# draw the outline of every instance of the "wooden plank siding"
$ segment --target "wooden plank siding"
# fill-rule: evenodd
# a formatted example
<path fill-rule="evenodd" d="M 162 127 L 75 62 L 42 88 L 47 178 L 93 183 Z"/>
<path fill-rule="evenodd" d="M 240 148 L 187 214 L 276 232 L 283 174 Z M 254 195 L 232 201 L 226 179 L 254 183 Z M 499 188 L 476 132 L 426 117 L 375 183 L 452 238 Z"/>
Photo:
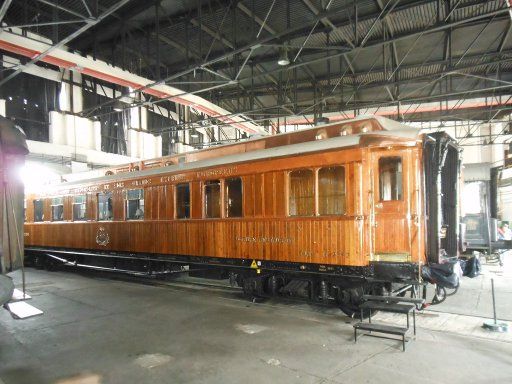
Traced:
<path fill-rule="evenodd" d="M 137 172 L 123 182 L 86 182 L 71 186 L 61 185 L 37 195 L 29 195 L 27 199 L 27 221 L 25 225 L 25 246 L 149 254 L 201 256 L 221 258 L 237 258 L 354 266 L 367 266 L 374 251 L 411 252 L 414 260 L 424 260 L 423 225 L 410 229 L 412 219 L 422 223 L 424 207 L 420 205 L 421 191 L 421 146 L 414 147 L 398 146 L 390 150 L 381 148 L 382 155 L 400 153 L 404 158 L 404 201 L 397 205 L 396 211 L 380 218 L 378 226 L 372 225 L 376 174 L 374 152 L 366 148 L 341 149 L 305 155 L 299 154 L 285 158 L 269 159 L 184 172 L 137 178 Z M 316 173 L 320 167 L 345 166 L 345 213 L 341 215 L 294 217 L 288 217 L 288 173 L 295 169 L 311 169 Z M 242 178 L 242 194 L 243 218 L 226 218 L 224 207 L 220 218 L 204 219 L 204 181 L 220 179 L 223 192 L 225 178 Z M 125 190 L 144 188 L 144 220 L 125 220 Z M 176 219 L 176 207 L 175 184 L 190 183 L 190 219 Z M 98 192 L 109 191 L 113 193 L 113 221 L 98 221 Z M 72 198 L 73 194 L 86 194 L 87 221 L 72 222 Z M 51 222 L 51 197 L 65 196 L 64 222 Z M 33 199 L 43 197 L 45 222 L 33 223 Z M 102 245 L 97 240 L 98 231 L 108 234 L 108 244 Z M 318 213 L 318 200 L 315 204 Z"/>
<path fill-rule="evenodd" d="M 358 231 L 355 221 L 348 216 L 338 218 L 289 219 L 278 221 L 264 218 L 258 219 L 193 220 L 156 221 L 102 222 L 59 222 L 48 224 L 26 224 L 25 231 L 30 239 L 30 245 L 47 247 L 143 253 L 171 254 L 225 258 L 254 258 L 264 260 L 289 261 L 309 263 L 349 265 L 365 265 L 364 259 L 360 254 L 357 244 Z M 110 239 L 109 245 L 102 246 L 95 243 L 99 227 L 104 228 Z"/>

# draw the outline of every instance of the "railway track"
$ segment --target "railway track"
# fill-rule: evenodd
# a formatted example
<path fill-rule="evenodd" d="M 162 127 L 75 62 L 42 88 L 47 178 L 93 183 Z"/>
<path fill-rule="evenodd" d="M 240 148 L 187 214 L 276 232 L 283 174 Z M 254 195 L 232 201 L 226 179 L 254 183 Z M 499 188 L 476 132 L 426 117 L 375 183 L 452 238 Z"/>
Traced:
<path fill-rule="evenodd" d="M 122 274 L 118 274 L 114 272 L 95 270 L 87 270 L 63 265 L 62 270 L 69 270 L 89 277 L 141 284 L 151 286 L 183 291 L 189 293 L 202 293 L 215 294 L 216 297 L 225 300 L 236 301 L 244 304 L 251 304 L 274 307 L 284 307 L 295 310 L 316 313 L 346 317 L 340 309 L 335 306 L 320 302 L 314 302 L 298 298 L 284 296 L 263 298 L 248 298 L 244 293 L 242 288 L 232 286 L 222 280 L 216 280 L 184 276 L 180 276 L 168 279 L 151 276 L 142 276 Z M 184 271 L 181 275 L 186 275 Z"/>

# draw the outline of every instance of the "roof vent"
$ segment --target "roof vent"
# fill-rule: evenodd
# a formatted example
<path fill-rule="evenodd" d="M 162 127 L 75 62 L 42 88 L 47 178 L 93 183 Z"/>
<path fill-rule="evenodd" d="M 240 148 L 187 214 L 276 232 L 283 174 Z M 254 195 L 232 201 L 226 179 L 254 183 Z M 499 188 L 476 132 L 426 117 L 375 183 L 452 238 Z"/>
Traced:
<path fill-rule="evenodd" d="M 325 117 L 320 117 L 315 119 L 315 126 L 317 126 L 327 124 L 329 123 L 329 118 Z"/>

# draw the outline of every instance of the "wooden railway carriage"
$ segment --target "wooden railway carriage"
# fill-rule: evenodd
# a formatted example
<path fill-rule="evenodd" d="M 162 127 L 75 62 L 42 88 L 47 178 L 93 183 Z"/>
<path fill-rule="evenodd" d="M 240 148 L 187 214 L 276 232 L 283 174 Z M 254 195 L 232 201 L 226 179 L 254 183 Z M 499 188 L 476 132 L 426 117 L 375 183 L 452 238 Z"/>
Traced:
<path fill-rule="evenodd" d="M 381 117 L 363 117 L 346 121 L 176 156 L 143 162 L 109 170 L 101 177 L 51 186 L 27 197 L 25 241 L 27 251 L 39 261 L 42 254 L 64 263 L 129 272 L 159 274 L 188 269 L 192 272 L 217 271 L 237 282 L 251 295 L 283 294 L 337 302 L 344 311 L 350 314 L 355 310 L 362 292 L 387 290 L 394 281 L 419 282 L 421 264 L 438 262 L 441 254 L 457 255 L 458 221 L 457 209 L 459 154 L 453 140 L 444 134 L 420 135 L 418 130 Z"/>

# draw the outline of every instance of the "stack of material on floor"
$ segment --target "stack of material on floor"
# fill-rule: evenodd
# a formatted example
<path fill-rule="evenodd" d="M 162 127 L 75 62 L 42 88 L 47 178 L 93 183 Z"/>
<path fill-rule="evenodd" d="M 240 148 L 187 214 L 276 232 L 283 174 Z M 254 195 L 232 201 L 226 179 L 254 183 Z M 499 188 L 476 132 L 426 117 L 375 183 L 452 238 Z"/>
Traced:
<path fill-rule="evenodd" d="M 11 297 L 9 302 L 4 306 L 11 314 L 15 319 L 24 319 L 43 314 L 43 312 L 37 308 L 29 304 L 24 301 L 31 299 L 31 296 L 17 289 L 14 289 Z"/>

